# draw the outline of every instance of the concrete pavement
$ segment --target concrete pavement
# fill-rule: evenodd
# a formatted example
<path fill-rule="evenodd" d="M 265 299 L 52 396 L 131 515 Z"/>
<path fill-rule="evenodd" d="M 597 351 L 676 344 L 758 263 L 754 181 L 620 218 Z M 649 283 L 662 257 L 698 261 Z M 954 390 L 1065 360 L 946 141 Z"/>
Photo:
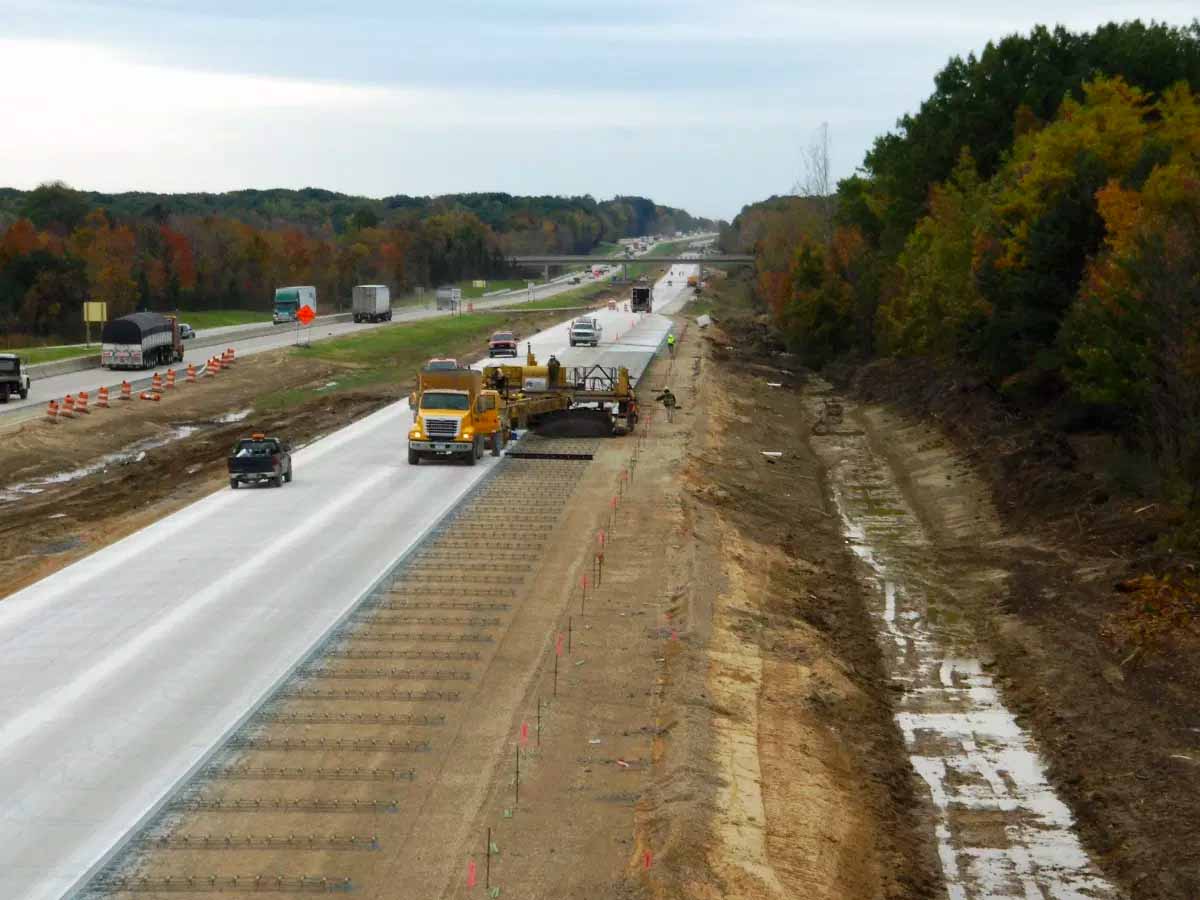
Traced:
<path fill-rule="evenodd" d="M 219 491 L 7 598 L 0 606 L 0 854 L 0 896 L 54 900 L 81 883 L 164 799 L 354 605 L 382 573 L 501 461 L 486 457 L 477 466 L 407 464 L 404 448 L 411 415 L 406 401 L 381 410 L 295 453 L 295 481 L 285 487 Z M 530 338 L 540 360 L 555 352 L 567 364 L 645 364 L 666 335 L 666 318 L 600 311 L 609 338 L 596 351 L 568 350 L 564 325 Z"/>

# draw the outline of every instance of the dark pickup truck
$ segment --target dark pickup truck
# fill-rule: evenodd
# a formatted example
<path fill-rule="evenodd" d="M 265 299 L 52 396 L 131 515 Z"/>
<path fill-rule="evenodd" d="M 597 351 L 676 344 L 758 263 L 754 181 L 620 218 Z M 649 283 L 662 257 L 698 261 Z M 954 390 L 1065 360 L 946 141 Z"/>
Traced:
<path fill-rule="evenodd" d="M 260 434 L 253 434 L 250 438 L 241 440 L 233 448 L 228 459 L 228 468 L 231 488 L 236 489 L 243 483 L 266 482 L 276 487 L 292 480 L 291 445 L 287 442 Z"/>

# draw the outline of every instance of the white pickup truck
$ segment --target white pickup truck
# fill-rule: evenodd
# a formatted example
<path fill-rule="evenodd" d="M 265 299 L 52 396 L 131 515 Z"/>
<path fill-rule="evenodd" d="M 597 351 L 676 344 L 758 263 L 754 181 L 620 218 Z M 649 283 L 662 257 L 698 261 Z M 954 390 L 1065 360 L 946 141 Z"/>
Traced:
<path fill-rule="evenodd" d="M 572 322 L 569 331 L 569 342 L 571 347 L 583 344 L 597 346 L 602 337 L 602 327 L 597 319 L 588 317 L 582 317 Z"/>

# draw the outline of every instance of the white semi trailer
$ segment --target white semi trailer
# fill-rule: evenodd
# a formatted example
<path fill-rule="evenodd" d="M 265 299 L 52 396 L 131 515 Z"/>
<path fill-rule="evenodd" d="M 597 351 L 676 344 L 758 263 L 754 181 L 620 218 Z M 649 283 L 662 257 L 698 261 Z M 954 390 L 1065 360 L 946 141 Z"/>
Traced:
<path fill-rule="evenodd" d="M 357 285 L 352 288 L 352 301 L 353 321 L 357 323 L 362 322 L 371 322 L 390 321 L 392 317 L 389 288 L 384 285 Z"/>

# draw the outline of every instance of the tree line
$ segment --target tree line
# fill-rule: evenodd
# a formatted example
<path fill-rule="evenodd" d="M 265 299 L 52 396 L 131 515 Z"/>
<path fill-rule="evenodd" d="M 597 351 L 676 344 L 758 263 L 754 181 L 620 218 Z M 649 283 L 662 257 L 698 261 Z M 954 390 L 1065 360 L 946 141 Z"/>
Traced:
<path fill-rule="evenodd" d="M 1151 453 L 1167 477 L 1184 486 L 1194 509 L 1200 501 L 1200 235 L 1200 22 L 1181 28 L 1135 21 L 1081 33 L 1041 28 L 988 45 L 978 57 L 955 58 L 936 76 L 934 93 L 870 149 L 859 173 L 837 184 L 832 233 L 822 234 L 817 197 L 782 197 L 746 208 L 722 233 L 725 249 L 757 253 L 757 287 L 793 349 L 817 367 L 837 358 L 888 355 L 966 365 L 985 375 L 1012 403 L 1055 405 L 1065 426 L 1107 428 Z"/>
<path fill-rule="evenodd" d="M 25 339 L 55 336 L 69 341 L 82 333 L 82 302 L 89 299 L 106 300 L 110 318 L 139 309 L 159 310 L 241 308 L 269 309 L 274 287 L 287 284 L 314 284 L 323 303 L 346 297 L 354 283 L 384 283 L 397 293 L 467 278 L 492 278 L 514 274 L 507 261 L 510 256 L 534 253 L 587 253 L 600 243 L 629 236 L 713 227 L 712 223 L 641 197 L 592 198 L 520 197 L 500 193 L 370 199 L 315 189 L 167 195 L 136 192 L 113 195 L 78 191 L 60 183 L 48 183 L 28 192 L 0 188 L 0 331 L 10 346 Z"/>

